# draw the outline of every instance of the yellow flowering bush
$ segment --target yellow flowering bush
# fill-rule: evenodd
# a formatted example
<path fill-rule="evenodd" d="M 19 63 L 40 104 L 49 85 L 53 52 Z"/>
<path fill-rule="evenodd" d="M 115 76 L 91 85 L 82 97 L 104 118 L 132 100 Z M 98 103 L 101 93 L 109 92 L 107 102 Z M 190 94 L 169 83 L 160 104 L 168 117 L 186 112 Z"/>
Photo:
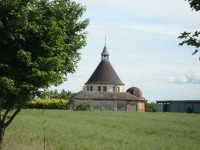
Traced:
<path fill-rule="evenodd" d="M 40 99 L 36 100 L 33 100 L 28 104 L 28 108 L 45 109 L 68 109 L 67 105 L 69 101 L 70 100 L 60 99 Z"/>

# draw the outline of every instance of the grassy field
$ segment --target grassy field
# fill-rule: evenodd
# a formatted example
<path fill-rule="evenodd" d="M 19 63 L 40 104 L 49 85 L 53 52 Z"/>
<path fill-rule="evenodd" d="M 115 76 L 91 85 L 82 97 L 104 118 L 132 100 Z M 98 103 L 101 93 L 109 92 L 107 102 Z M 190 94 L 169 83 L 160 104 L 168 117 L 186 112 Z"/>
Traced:
<path fill-rule="evenodd" d="M 11 125 L 7 128 L 4 140 L 3 150 L 41 150 L 45 148 L 47 150 L 146 150 L 165 150 L 173 150 L 177 149 L 184 150 L 195 150 L 200 149 L 200 114 L 172 113 L 142 113 L 120 112 L 77 112 L 69 111 L 47 110 L 44 111 L 40 110 L 22 110 Z M 45 136 L 45 143 L 44 140 L 44 134 Z"/>

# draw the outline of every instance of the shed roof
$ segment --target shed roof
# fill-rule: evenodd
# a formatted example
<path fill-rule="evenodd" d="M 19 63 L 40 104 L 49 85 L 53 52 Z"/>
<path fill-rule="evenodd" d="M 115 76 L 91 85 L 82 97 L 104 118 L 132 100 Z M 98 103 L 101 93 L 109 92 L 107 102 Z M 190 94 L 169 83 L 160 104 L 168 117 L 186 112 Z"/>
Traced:
<path fill-rule="evenodd" d="M 200 103 L 200 100 L 159 100 L 155 102 L 158 103 L 175 103 L 173 102 L 178 103 Z"/>
<path fill-rule="evenodd" d="M 72 97 L 72 98 L 76 100 L 76 99 L 79 100 L 90 100 L 88 99 L 95 100 L 135 100 L 139 101 L 139 100 L 143 101 L 145 99 L 141 99 L 127 92 L 104 92 L 88 91 L 81 91 L 79 92 Z"/>
<path fill-rule="evenodd" d="M 124 85 L 120 79 L 112 66 L 110 62 L 105 60 L 101 60 L 101 61 L 89 79 L 86 83 L 87 84 L 107 84 L 120 85 Z"/>

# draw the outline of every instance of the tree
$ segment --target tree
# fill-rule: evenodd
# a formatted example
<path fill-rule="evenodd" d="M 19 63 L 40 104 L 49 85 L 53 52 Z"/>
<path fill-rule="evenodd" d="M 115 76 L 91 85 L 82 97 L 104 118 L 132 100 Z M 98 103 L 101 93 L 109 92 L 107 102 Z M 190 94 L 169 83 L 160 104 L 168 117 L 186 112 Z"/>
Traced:
<path fill-rule="evenodd" d="M 41 92 L 41 94 L 37 97 L 42 99 L 47 98 L 51 98 L 60 99 L 64 99 L 69 100 L 69 98 L 75 93 L 73 93 L 70 91 L 66 91 L 63 89 L 60 93 L 56 90 L 52 91 L 54 90 L 49 90 Z"/>
<path fill-rule="evenodd" d="M 154 102 L 148 103 L 148 101 L 146 101 L 145 104 L 145 111 L 148 112 L 155 112 L 156 110 L 156 104 Z"/>
<path fill-rule="evenodd" d="M 182 45 L 187 44 L 188 46 L 192 46 L 196 49 L 195 50 L 192 54 L 194 55 L 195 54 L 199 51 L 200 44 L 200 40 L 199 35 L 200 35 L 200 31 L 196 31 L 193 33 L 184 31 L 184 32 L 177 38 L 184 39 L 181 43 L 179 43 L 180 46 L 184 46 Z M 188 0 L 189 3 L 191 8 L 196 11 L 199 11 L 200 9 L 200 0 Z M 200 61 L 200 56 L 199 59 Z"/>
<path fill-rule="evenodd" d="M 80 57 L 79 49 L 86 45 L 86 32 L 83 31 L 87 26 L 90 20 L 81 18 L 85 11 L 85 7 L 69 0 L 0 0 L 0 94 L 0 143 L 2 143 L 4 134 L 6 128 L 13 120 L 25 104 L 43 88 L 47 88 L 51 85 L 58 85 L 67 79 L 67 74 L 75 72 L 77 62 L 79 61 Z"/>

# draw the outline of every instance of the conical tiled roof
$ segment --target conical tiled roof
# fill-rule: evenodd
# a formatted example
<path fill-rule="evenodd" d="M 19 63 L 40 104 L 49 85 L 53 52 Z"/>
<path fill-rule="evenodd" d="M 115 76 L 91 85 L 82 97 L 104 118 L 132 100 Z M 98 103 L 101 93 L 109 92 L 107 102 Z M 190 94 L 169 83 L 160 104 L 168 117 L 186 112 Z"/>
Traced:
<path fill-rule="evenodd" d="M 106 45 L 106 43 L 101 54 L 101 61 L 89 79 L 86 83 L 87 84 L 107 84 L 120 85 L 124 85 L 118 76 L 114 69 L 109 61 L 109 55 Z"/>
<path fill-rule="evenodd" d="M 124 85 L 118 76 L 114 69 L 109 61 L 105 60 L 101 60 L 101 61 L 89 79 L 86 83 L 87 84 L 103 84 Z"/>

